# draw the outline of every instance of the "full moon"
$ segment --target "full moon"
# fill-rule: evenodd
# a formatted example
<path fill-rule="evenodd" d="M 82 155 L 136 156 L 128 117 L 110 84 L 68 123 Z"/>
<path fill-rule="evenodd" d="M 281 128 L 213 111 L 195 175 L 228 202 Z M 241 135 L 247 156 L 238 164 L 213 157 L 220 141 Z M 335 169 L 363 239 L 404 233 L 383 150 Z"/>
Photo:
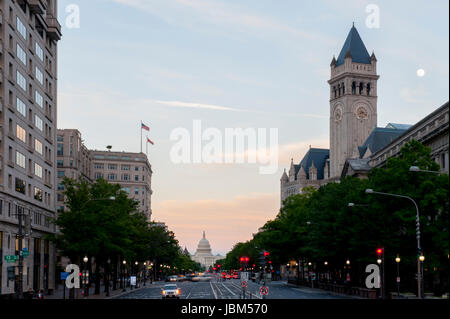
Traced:
<path fill-rule="evenodd" d="M 425 74 L 425 70 L 423 69 L 418 69 L 417 72 L 417 76 L 419 77 L 423 77 Z"/>

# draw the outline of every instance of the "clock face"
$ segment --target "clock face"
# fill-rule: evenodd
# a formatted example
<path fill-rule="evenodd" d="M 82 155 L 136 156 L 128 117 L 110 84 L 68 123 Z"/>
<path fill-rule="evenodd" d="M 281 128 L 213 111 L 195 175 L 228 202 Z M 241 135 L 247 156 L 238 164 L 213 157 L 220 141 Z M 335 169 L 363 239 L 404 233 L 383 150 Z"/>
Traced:
<path fill-rule="evenodd" d="M 338 107 L 335 111 L 334 115 L 335 121 L 340 121 L 342 118 L 342 109 Z"/>
<path fill-rule="evenodd" d="M 360 105 L 362 106 L 358 106 L 356 110 L 356 115 L 358 119 L 367 119 L 368 117 L 368 113 L 367 109 L 364 106 Z"/>

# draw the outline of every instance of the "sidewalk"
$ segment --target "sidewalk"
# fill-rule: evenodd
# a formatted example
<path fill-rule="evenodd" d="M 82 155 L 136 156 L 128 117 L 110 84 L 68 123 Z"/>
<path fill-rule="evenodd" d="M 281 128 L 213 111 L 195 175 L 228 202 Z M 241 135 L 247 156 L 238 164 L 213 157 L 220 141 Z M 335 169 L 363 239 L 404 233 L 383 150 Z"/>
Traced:
<path fill-rule="evenodd" d="M 95 285 L 91 285 L 91 288 L 89 289 L 89 293 L 88 297 L 84 298 L 82 295 L 82 291 L 85 291 L 81 288 L 79 289 L 75 289 L 75 299 L 109 299 L 112 298 L 129 293 L 140 290 L 144 288 L 150 287 L 153 285 L 148 281 L 145 286 L 141 285 L 139 288 L 135 288 L 131 290 L 130 287 L 126 287 L 126 292 L 123 292 L 123 290 L 118 284 L 116 290 L 112 290 L 112 287 L 110 287 L 109 297 L 106 296 L 105 288 L 104 284 L 100 286 L 100 294 L 96 295 L 94 294 L 95 290 Z M 61 283 L 52 295 L 45 295 L 45 299 L 63 299 L 64 293 L 64 287 Z M 65 287 L 65 299 L 69 299 L 69 289 Z M 77 297 L 78 294 L 78 298 Z"/>

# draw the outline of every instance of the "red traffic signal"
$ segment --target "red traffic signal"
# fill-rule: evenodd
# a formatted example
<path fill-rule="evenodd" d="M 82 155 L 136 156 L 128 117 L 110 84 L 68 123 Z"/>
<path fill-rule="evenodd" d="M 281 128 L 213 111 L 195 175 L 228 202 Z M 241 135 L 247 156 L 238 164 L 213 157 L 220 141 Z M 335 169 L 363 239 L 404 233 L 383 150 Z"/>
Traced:
<path fill-rule="evenodd" d="M 213 267 L 214 272 L 216 269 L 216 267 Z"/>
<path fill-rule="evenodd" d="M 244 257 L 240 257 L 240 262 L 243 263 L 244 261 Z"/>
<path fill-rule="evenodd" d="M 378 255 L 382 255 L 384 251 L 384 249 L 383 248 L 379 248 L 376 250 L 377 254 Z"/>
<path fill-rule="evenodd" d="M 268 261 L 269 264 L 273 263 L 271 262 L 273 261 Z"/>
<path fill-rule="evenodd" d="M 219 264 L 216 266 L 219 268 L 222 266 Z"/>
<path fill-rule="evenodd" d="M 264 257 L 268 257 L 270 255 L 268 251 L 264 251 Z"/>

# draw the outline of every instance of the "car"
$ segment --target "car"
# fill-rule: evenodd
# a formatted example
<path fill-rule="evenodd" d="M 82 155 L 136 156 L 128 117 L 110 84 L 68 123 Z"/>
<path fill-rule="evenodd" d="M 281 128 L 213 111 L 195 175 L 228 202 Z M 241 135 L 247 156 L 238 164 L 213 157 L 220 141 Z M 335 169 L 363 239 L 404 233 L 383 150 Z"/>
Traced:
<path fill-rule="evenodd" d="M 173 298 L 178 299 L 180 298 L 181 291 L 177 286 L 176 284 L 165 284 L 161 291 L 162 296 L 162 300 L 163 299 Z"/>
<path fill-rule="evenodd" d="M 180 275 L 177 276 L 177 281 L 180 281 L 181 282 L 186 280 L 186 277 L 185 276 L 180 274 Z"/>
<path fill-rule="evenodd" d="M 238 273 L 234 273 L 232 276 L 233 279 L 238 279 Z"/>
<path fill-rule="evenodd" d="M 192 281 L 192 280 L 194 276 L 195 275 L 190 274 L 186 274 L 184 278 L 185 281 Z"/>
<path fill-rule="evenodd" d="M 174 275 L 166 277 L 166 282 L 176 282 L 178 278 L 176 275 Z"/>

